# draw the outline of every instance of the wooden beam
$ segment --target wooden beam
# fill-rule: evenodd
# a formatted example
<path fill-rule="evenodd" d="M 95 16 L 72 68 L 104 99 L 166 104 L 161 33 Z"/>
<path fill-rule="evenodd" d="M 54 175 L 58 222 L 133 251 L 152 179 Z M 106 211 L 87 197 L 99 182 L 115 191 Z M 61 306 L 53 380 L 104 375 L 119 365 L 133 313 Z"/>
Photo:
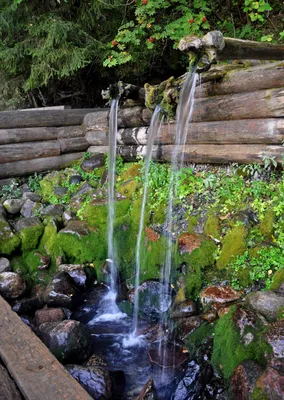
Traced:
<path fill-rule="evenodd" d="M 83 154 L 82 151 L 78 153 L 64 154 L 59 156 L 42 158 L 34 159 L 30 160 L 20 161 L 5 163 L 0 164 L 0 178 L 4 178 L 22 176 L 31 174 L 37 172 L 45 172 L 45 171 L 61 169 L 72 165 L 73 162 L 82 158 Z"/>
<path fill-rule="evenodd" d="M 89 144 L 87 140 L 83 137 L 78 137 L 80 138 L 68 138 L 58 139 L 58 141 L 60 145 L 60 152 L 61 154 L 66 153 L 79 152 L 86 151 L 89 146 Z"/>
<path fill-rule="evenodd" d="M 280 163 L 284 154 L 284 147 L 279 145 L 251 144 L 226 144 L 222 145 L 212 144 L 193 144 L 191 145 L 185 145 L 184 150 L 185 153 L 184 158 L 184 162 L 217 164 L 240 163 L 248 164 L 255 163 L 264 164 L 263 158 L 264 156 L 275 157 L 276 161 Z M 147 146 L 143 145 L 119 145 L 117 152 L 123 157 L 125 161 L 134 161 L 139 156 L 145 156 Z M 153 149 L 153 159 L 162 162 L 171 162 L 172 153 L 174 149 L 174 145 L 155 145 Z M 107 146 L 103 147 L 103 146 L 98 150 L 97 146 L 91 146 L 88 151 L 94 154 L 103 152 L 107 153 L 108 149 Z M 178 152 L 180 156 L 182 153 L 182 146 L 180 146 Z"/>
<path fill-rule="evenodd" d="M 224 37 L 225 46 L 221 52 L 217 52 L 217 58 L 220 60 L 234 59 L 232 60 L 240 59 L 244 59 L 271 60 L 284 60 L 284 45 L 273 44 L 265 42 L 258 42 L 246 40 Z"/>
<path fill-rule="evenodd" d="M 0 146 L 0 157 L 1 163 L 5 163 L 12 162 L 16 161 L 29 160 L 37 158 L 50 157 L 60 155 L 60 143 L 56 140 L 50 140 L 52 141 L 35 142 L 31 142 L 11 144 L 4 145 Z"/>
<path fill-rule="evenodd" d="M 96 112 L 96 109 L 66 109 L 62 110 L 41 110 L 36 112 L 32 111 L 10 111 L 0 112 L 0 129 L 20 128 L 35 127 L 56 127 L 80 125 L 82 124 L 84 116 L 89 113 Z"/>
<path fill-rule="evenodd" d="M 49 351 L 36 335 L 23 323 L 17 314 L 13 312 L 7 302 L 0 296 L 0 355 L 10 373 L 26 400 L 90 400 L 92 399 L 88 394 L 57 360 Z"/>
<path fill-rule="evenodd" d="M 229 143 L 236 144 L 242 144 L 246 143 L 251 144 L 281 144 L 284 139 L 284 119 L 270 118 L 272 119 L 250 119 L 227 121 L 219 121 L 194 123 L 190 123 L 188 127 L 187 139 L 186 144 L 203 144 L 207 143 L 216 144 L 225 144 Z M 127 128 L 118 130 L 118 144 L 123 145 L 146 145 L 148 140 L 149 128 L 147 125 L 139 128 Z M 174 144 L 176 132 L 176 124 L 172 123 L 163 125 L 155 141 L 156 144 Z M 98 145 L 97 134 L 90 134 L 87 138 L 90 145 Z M 103 137 L 99 144 L 108 145 L 107 137 Z"/>

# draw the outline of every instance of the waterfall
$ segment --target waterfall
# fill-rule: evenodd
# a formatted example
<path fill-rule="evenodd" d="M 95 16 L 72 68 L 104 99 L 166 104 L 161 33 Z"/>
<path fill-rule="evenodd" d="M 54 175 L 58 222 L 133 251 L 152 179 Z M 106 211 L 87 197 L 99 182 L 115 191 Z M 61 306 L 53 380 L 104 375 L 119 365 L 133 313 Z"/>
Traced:
<path fill-rule="evenodd" d="M 171 159 L 171 171 L 169 187 L 169 196 L 166 219 L 167 239 L 167 249 L 165 263 L 161 273 L 160 279 L 162 284 L 162 289 L 160 295 L 160 304 L 169 293 L 170 283 L 171 266 L 172 262 L 171 259 L 173 243 L 173 201 L 176 196 L 177 170 L 183 166 L 184 158 L 184 148 L 186 141 L 188 124 L 192 115 L 194 103 L 194 96 L 197 79 L 196 68 L 193 68 L 188 74 L 183 85 L 180 96 L 177 111 L 177 120 L 175 142 L 174 148 Z M 162 352 L 162 343 L 160 346 L 160 356 L 164 361 L 167 356 L 167 346 L 164 347 Z M 168 317 L 166 312 L 161 317 L 161 322 L 164 326 L 168 326 Z M 182 152 L 180 155 L 180 150 L 182 147 Z"/>
<path fill-rule="evenodd" d="M 124 346 L 129 347 L 135 345 L 139 343 L 139 339 L 136 337 L 138 321 L 139 305 L 139 290 L 138 292 L 141 263 L 141 246 L 143 233 L 145 212 L 148 190 L 148 179 L 150 164 L 152 157 L 152 152 L 155 139 L 159 132 L 163 121 L 163 117 L 160 119 L 161 106 L 157 105 L 152 116 L 149 131 L 147 143 L 147 149 L 144 166 L 144 181 L 142 201 L 140 216 L 139 227 L 137 239 L 135 258 L 135 281 L 134 304 L 133 320 L 132 327 L 132 331 L 128 338 L 124 339 Z"/>
<path fill-rule="evenodd" d="M 119 99 L 114 99 L 111 103 L 111 107 L 109 117 L 109 144 L 108 167 L 108 209 L 107 228 L 108 256 L 107 260 L 110 272 L 110 286 L 112 292 L 117 293 L 117 270 L 115 253 L 114 236 L 114 228 L 115 212 L 114 197 L 115 175 L 116 158 L 117 138 L 117 119 Z"/>

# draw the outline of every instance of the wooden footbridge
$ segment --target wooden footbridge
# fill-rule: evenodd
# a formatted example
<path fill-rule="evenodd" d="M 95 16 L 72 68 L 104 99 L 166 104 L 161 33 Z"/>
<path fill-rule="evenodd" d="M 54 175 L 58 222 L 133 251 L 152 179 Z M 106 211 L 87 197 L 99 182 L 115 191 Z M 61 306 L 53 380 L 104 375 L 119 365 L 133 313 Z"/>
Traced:
<path fill-rule="evenodd" d="M 67 371 L 50 352 L 47 348 L 31 330 L 30 328 L 23 323 L 17 314 L 12 311 L 8 303 L 0 296 L 0 357 L 14 380 L 25 400 L 91 400 L 92 398 Z"/>

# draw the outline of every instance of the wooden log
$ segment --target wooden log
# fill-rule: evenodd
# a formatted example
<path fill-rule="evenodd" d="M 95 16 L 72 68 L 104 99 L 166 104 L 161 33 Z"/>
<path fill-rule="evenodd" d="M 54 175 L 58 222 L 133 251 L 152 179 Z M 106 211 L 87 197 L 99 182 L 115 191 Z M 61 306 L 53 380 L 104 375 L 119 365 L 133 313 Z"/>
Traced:
<path fill-rule="evenodd" d="M 32 174 L 36 172 L 43 172 L 51 170 L 55 170 L 65 168 L 71 165 L 75 161 L 83 157 L 83 153 L 76 153 L 64 154 L 59 156 L 42 158 L 35 159 L 29 160 L 6 163 L 0 164 L 0 178 L 4 178 L 22 176 Z"/>
<path fill-rule="evenodd" d="M 284 45 L 273 44 L 265 42 L 258 42 L 246 40 L 224 37 L 225 46 L 222 50 L 217 52 L 217 57 L 219 60 L 238 59 L 247 59 L 270 60 L 284 60 Z"/>
<path fill-rule="evenodd" d="M 118 115 L 118 127 L 138 127 L 142 125 L 143 125 L 143 117 L 142 115 L 143 111 L 143 107 L 137 106 L 139 107 L 135 107 L 127 108 L 119 110 Z"/>
<path fill-rule="evenodd" d="M 196 100 L 192 117 L 192 122 L 218 121 L 225 120 L 233 120 L 246 119 L 263 118 L 284 117 L 284 89 L 271 89 L 253 92 L 243 93 L 239 93 L 231 95 L 217 96 L 206 98 L 201 98 Z"/>
<path fill-rule="evenodd" d="M 26 142 L 54 140 L 58 138 L 67 138 L 80 137 L 84 135 L 83 127 L 79 126 L 66 126 L 64 127 L 45 127 L 27 128 L 5 129 L 0 129 L 0 145 L 7 144 Z"/>
<path fill-rule="evenodd" d="M 221 121 L 201 123 L 190 123 L 188 127 L 187 139 L 186 144 L 206 144 L 204 143 L 221 144 L 232 143 L 239 144 L 246 143 L 250 144 L 254 143 L 259 144 L 281 144 L 284 139 L 284 120 L 275 118 L 273 119 L 250 119 L 231 121 Z M 146 145 L 148 140 L 149 127 L 144 126 L 139 128 L 131 128 L 119 129 L 118 134 L 118 144 L 123 145 Z M 155 144 L 174 144 L 176 129 L 176 124 L 164 124 L 155 140 Z M 93 145 L 97 145 L 95 139 L 88 142 Z M 107 145 L 106 141 L 104 144 Z"/>
<path fill-rule="evenodd" d="M 87 140 L 83 137 L 79 138 L 72 138 L 62 139 L 58 139 L 58 141 L 60 145 L 60 152 L 61 154 L 66 153 L 72 153 L 77 152 L 86 151 L 89 146 L 89 144 Z"/>
<path fill-rule="evenodd" d="M 13 312 L 7 302 L 0 296 L 0 312 L 1 316 L 0 323 L 0 355 L 7 367 L 11 375 L 16 382 L 25 399 L 30 400 L 92 400 L 88 394 L 57 360 L 28 326 L 23 323 L 17 314 Z"/>
<path fill-rule="evenodd" d="M 43 110 L 35 112 L 31 111 L 8 111 L 0 112 L 0 129 L 18 128 L 33 127 L 41 127 L 68 126 L 81 125 L 83 121 L 85 115 L 91 112 L 95 112 L 97 109 L 65 109 L 63 110 L 51 110 L 43 111 Z"/>
<path fill-rule="evenodd" d="M 19 391 L 14 382 L 11 378 L 7 370 L 0 364 L 0 383 L 1 381 L 0 388 L 0 399 L 7 400 L 22 400 L 22 397 Z"/>
<path fill-rule="evenodd" d="M 37 142 L 17 143 L 19 144 L 4 145 L 0 146 L 0 157 L 1 163 L 6 163 L 10 162 L 27 160 L 46 157 L 56 156 L 60 154 L 60 146 L 58 140 L 53 140 L 51 141 Z"/>
<path fill-rule="evenodd" d="M 90 145 L 100 146 L 103 145 L 108 145 L 108 132 L 98 131 L 88 131 L 85 137 L 89 144 Z"/>
<path fill-rule="evenodd" d="M 234 70 L 227 72 L 224 78 L 217 81 L 211 80 L 210 82 L 204 83 L 197 87 L 195 95 L 196 98 L 237 93 L 246 92 L 253 92 L 259 90 L 284 87 L 284 62 L 280 63 L 267 64 L 245 69 Z"/>
<path fill-rule="evenodd" d="M 267 145 L 263 144 L 227 144 L 223 145 L 209 144 L 198 144 L 196 145 L 186 145 L 184 148 L 185 153 L 184 158 L 184 162 L 217 164 L 240 163 L 248 164 L 257 163 L 263 164 L 263 157 L 265 156 L 274 157 L 280 163 L 284 154 L 284 147 L 282 146 Z M 139 156 L 146 156 L 146 146 L 132 146 L 118 146 L 118 153 L 123 157 L 125 161 L 133 161 Z M 162 162 L 171 162 L 172 153 L 174 149 L 174 145 L 155 145 L 153 149 L 153 159 Z M 180 146 L 179 153 L 181 156 L 182 152 L 182 146 Z M 92 150 L 95 151 L 95 146 Z"/>
<path fill-rule="evenodd" d="M 86 114 L 83 121 L 83 128 L 85 132 L 91 131 L 95 131 L 102 132 L 108 131 L 108 125 L 109 109 L 104 109 L 106 110 L 102 110 Z"/>

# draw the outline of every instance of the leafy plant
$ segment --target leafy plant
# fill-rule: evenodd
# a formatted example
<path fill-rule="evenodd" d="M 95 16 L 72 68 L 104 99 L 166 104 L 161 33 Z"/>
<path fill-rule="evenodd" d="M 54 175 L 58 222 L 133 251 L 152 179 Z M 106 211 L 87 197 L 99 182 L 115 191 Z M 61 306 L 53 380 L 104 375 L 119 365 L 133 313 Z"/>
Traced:
<path fill-rule="evenodd" d="M 40 190 L 40 185 L 39 183 L 43 178 L 42 174 L 34 173 L 34 175 L 29 176 L 28 181 L 28 185 L 31 191 L 35 192 L 39 190 Z"/>

